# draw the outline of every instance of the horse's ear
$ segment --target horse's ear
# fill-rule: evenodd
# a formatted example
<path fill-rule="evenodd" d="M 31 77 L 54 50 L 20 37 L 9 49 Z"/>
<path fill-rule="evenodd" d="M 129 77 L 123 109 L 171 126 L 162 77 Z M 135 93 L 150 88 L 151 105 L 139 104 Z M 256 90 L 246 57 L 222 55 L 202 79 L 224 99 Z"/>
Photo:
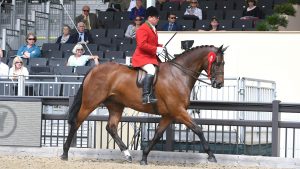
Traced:
<path fill-rule="evenodd" d="M 219 47 L 217 53 L 221 53 L 222 51 L 223 45 Z"/>
<path fill-rule="evenodd" d="M 229 46 L 226 46 L 223 50 L 222 48 L 222 53 L 224 53 L 226 51 Z M 223 46 L 223 45 L 222 44 L 222 46 Z"/>

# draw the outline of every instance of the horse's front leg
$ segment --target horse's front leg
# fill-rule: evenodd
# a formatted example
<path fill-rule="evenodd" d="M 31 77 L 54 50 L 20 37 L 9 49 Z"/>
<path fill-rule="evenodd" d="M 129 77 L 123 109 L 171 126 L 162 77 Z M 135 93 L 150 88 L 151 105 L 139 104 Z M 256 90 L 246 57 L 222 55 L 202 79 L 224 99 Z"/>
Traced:
<path fill-rule="evenodd" d="M 191 118 L 186 111 L 180 114 L 180 116 L 176 116 L 179 118 L 176 118 L 177 121 L 182 123 L 186 125 L 189 128 L 197 135 L 198 135 L 200 139 L 204 150 L 208 155 L 208 161 L 213 162 L 217 162 L 216 158 L 215 158 L 214 154 L 211 150 L 209 145 L 204 136 L 204 134 L 201 127 L 198 126 Z"/>
<path fill-rule="evenodd" d="M 169 125 L 172 121 L 172 119 L 167 117 L 162 117 L 162 119 L 161 119 L 157 128 L 155 132 L 155 134 L 152 140 L 148 146 L 143 150 L 142 160 L 140 162 L 141 165 L 147 165 L 147 157 L 149 153 L 153 147 L 159 140 L 163 135 L 164 132 Z"/>

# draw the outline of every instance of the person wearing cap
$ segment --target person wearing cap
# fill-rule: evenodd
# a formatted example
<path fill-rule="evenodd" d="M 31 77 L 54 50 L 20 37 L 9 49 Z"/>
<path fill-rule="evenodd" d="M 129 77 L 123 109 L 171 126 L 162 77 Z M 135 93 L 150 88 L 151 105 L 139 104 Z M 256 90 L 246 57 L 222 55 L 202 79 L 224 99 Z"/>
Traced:
<path fill-rule="evenodd" d="M 88 61 L 92 59 L 94 60 L 96 66 L 97 65 L 99 64 L 98 58 L 99 60 L 99 57 L 95 55 L 83 55 L 85 51 L 82 45 L 80 44 L 76 44 L 73 49 L 72 52 L 75 55 L 71 55 L 68 60 L 67 65 L 68 66 L 85 66 Z"/>
<path fill-rule="evenodd" d="M 158 10 L 152 6 L 146 9 L 146 19 L 145 23 L 140 26 L 136 33 L 136 38 L 137 46 L 132 58 L 132 63 L 133 67 L 140 68 L 147 72 L 144 80 L 143 89 L 143 95 L 142 97 L 143 103 L 154 103 L 157 101 L 154 95 L 153 88 L 153 82 L 156 70 L 156 68 L 159 64 L 159 60 L 158 56 L 163 53 L 164 49 L 161 44 L 158 44 L 158 37 L 157 32 L 155 27 L 159 21 L 159 17 Z"/>

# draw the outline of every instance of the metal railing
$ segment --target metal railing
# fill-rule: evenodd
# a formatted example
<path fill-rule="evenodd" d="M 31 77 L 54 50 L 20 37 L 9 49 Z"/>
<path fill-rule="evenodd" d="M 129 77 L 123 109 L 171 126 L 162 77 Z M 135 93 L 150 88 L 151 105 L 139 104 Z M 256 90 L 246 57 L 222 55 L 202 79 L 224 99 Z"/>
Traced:
<path fill-rule="evenodd" d="M 214 152 L 220 154 L 239 154 L 256 155 L 273 156 L 290 157 L 295 158 L 299 157 L 299 145 L 295 144 L 299 142 L 300 126 L 300 122 L 292 121 L 282 121 L 279 117 L 287 112 L 292 113 L 300 113 L 300 104 L 279 103 L 281 102 L 276 100 L 271 103 L 230 102 L 210 101 L 191 101 L 190 109 L 245 111 L 272 112 L 272 120 L 239 120 L 217 119 L 208 119 L 194 118 L 195 122 L 204 128 L 204 134 Z M 119 126 L 118 133 L 126 145 L 133 150 L 139 150 L 144 148 L 152 138 L 159 121 L 161 117 L 153 116 L 149 116 L 142 113 L 138 115 L 130 116 L 125 113 Z M 105 108 L 98 108 L 102 111 L 97 110 L 88 117 L 83 126 L 88 126 L 85 131 L 81 128 L 77 134 L 77 147 L 88 147 L 106 149 L 118 149 L 116 144 L 105 130 L 106 122 L 108 118 L 105 112 Z M 154 149 L 165 151 L 180 151 L 203 152 L 199 139 L 191 131 L 181 124 L 173 124 L 164 134 L 161 140 Z M 43 126 L 43 133 L 48 130 L 48 134 L 42 134 L 42 146 L 62 146 L 67 134 L 67 125 L 66 116 L 62 111 L 61 114 L 55 114 L 43 113 L 43 125 L 47 122 L 52 124 L 49 126 Z M 58 128 L 63 125 L 64 131 L 58 134 Z M 59 99 L 60 103 L 69 104 L 67 98 L 63 101 Z M 44 105 L 54 105 L 50 101 L 44 103 Z M 54 128 L 57 132 L 49 134 Z M 259 128 L 258 132 L 254 131 L 254 128 Z"/>

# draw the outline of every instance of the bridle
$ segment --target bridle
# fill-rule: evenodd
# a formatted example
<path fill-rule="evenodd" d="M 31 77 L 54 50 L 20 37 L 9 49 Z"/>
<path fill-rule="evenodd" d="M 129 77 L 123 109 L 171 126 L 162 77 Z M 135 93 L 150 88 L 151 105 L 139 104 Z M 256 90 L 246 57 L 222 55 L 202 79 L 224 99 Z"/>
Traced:
<path fill-rule="evenodd" d="M 199 71 L 195 71 L 188 68 L 182 65 L 175 62 L 174 59 L 175 57 L 169 54 L 165 48 L 165 55 L 163 56 L 166 61 L 169 61 L 170 64 L 176 67 L 186 74 L 190 76 L 194 79 L 198 81 L 202 82 L 209 85 L 213 85 L 212 84 L 205 81 L 199 78 L 199 74 L 200 75 L 207 77 L 209 79 L 213 79 L 216 75 L 223 74 L 224 74 L 224 71 L 215 71 L 215 66 L 220 66 L 223 64 L 224 66 L 224 62 L 222 61 L 218 61 L 220 60 L 218 55 L 217 54 L 221 53 L 223 55 L 222 49 L 222 46 L 218 51 L 216 55 L 215 55 L 215 59 L 210 63 L 208 63 L 212 65 L 211 66 L 207 71 L 207 72 L 211 72 L 213 73 L 204 74 Z"/>

